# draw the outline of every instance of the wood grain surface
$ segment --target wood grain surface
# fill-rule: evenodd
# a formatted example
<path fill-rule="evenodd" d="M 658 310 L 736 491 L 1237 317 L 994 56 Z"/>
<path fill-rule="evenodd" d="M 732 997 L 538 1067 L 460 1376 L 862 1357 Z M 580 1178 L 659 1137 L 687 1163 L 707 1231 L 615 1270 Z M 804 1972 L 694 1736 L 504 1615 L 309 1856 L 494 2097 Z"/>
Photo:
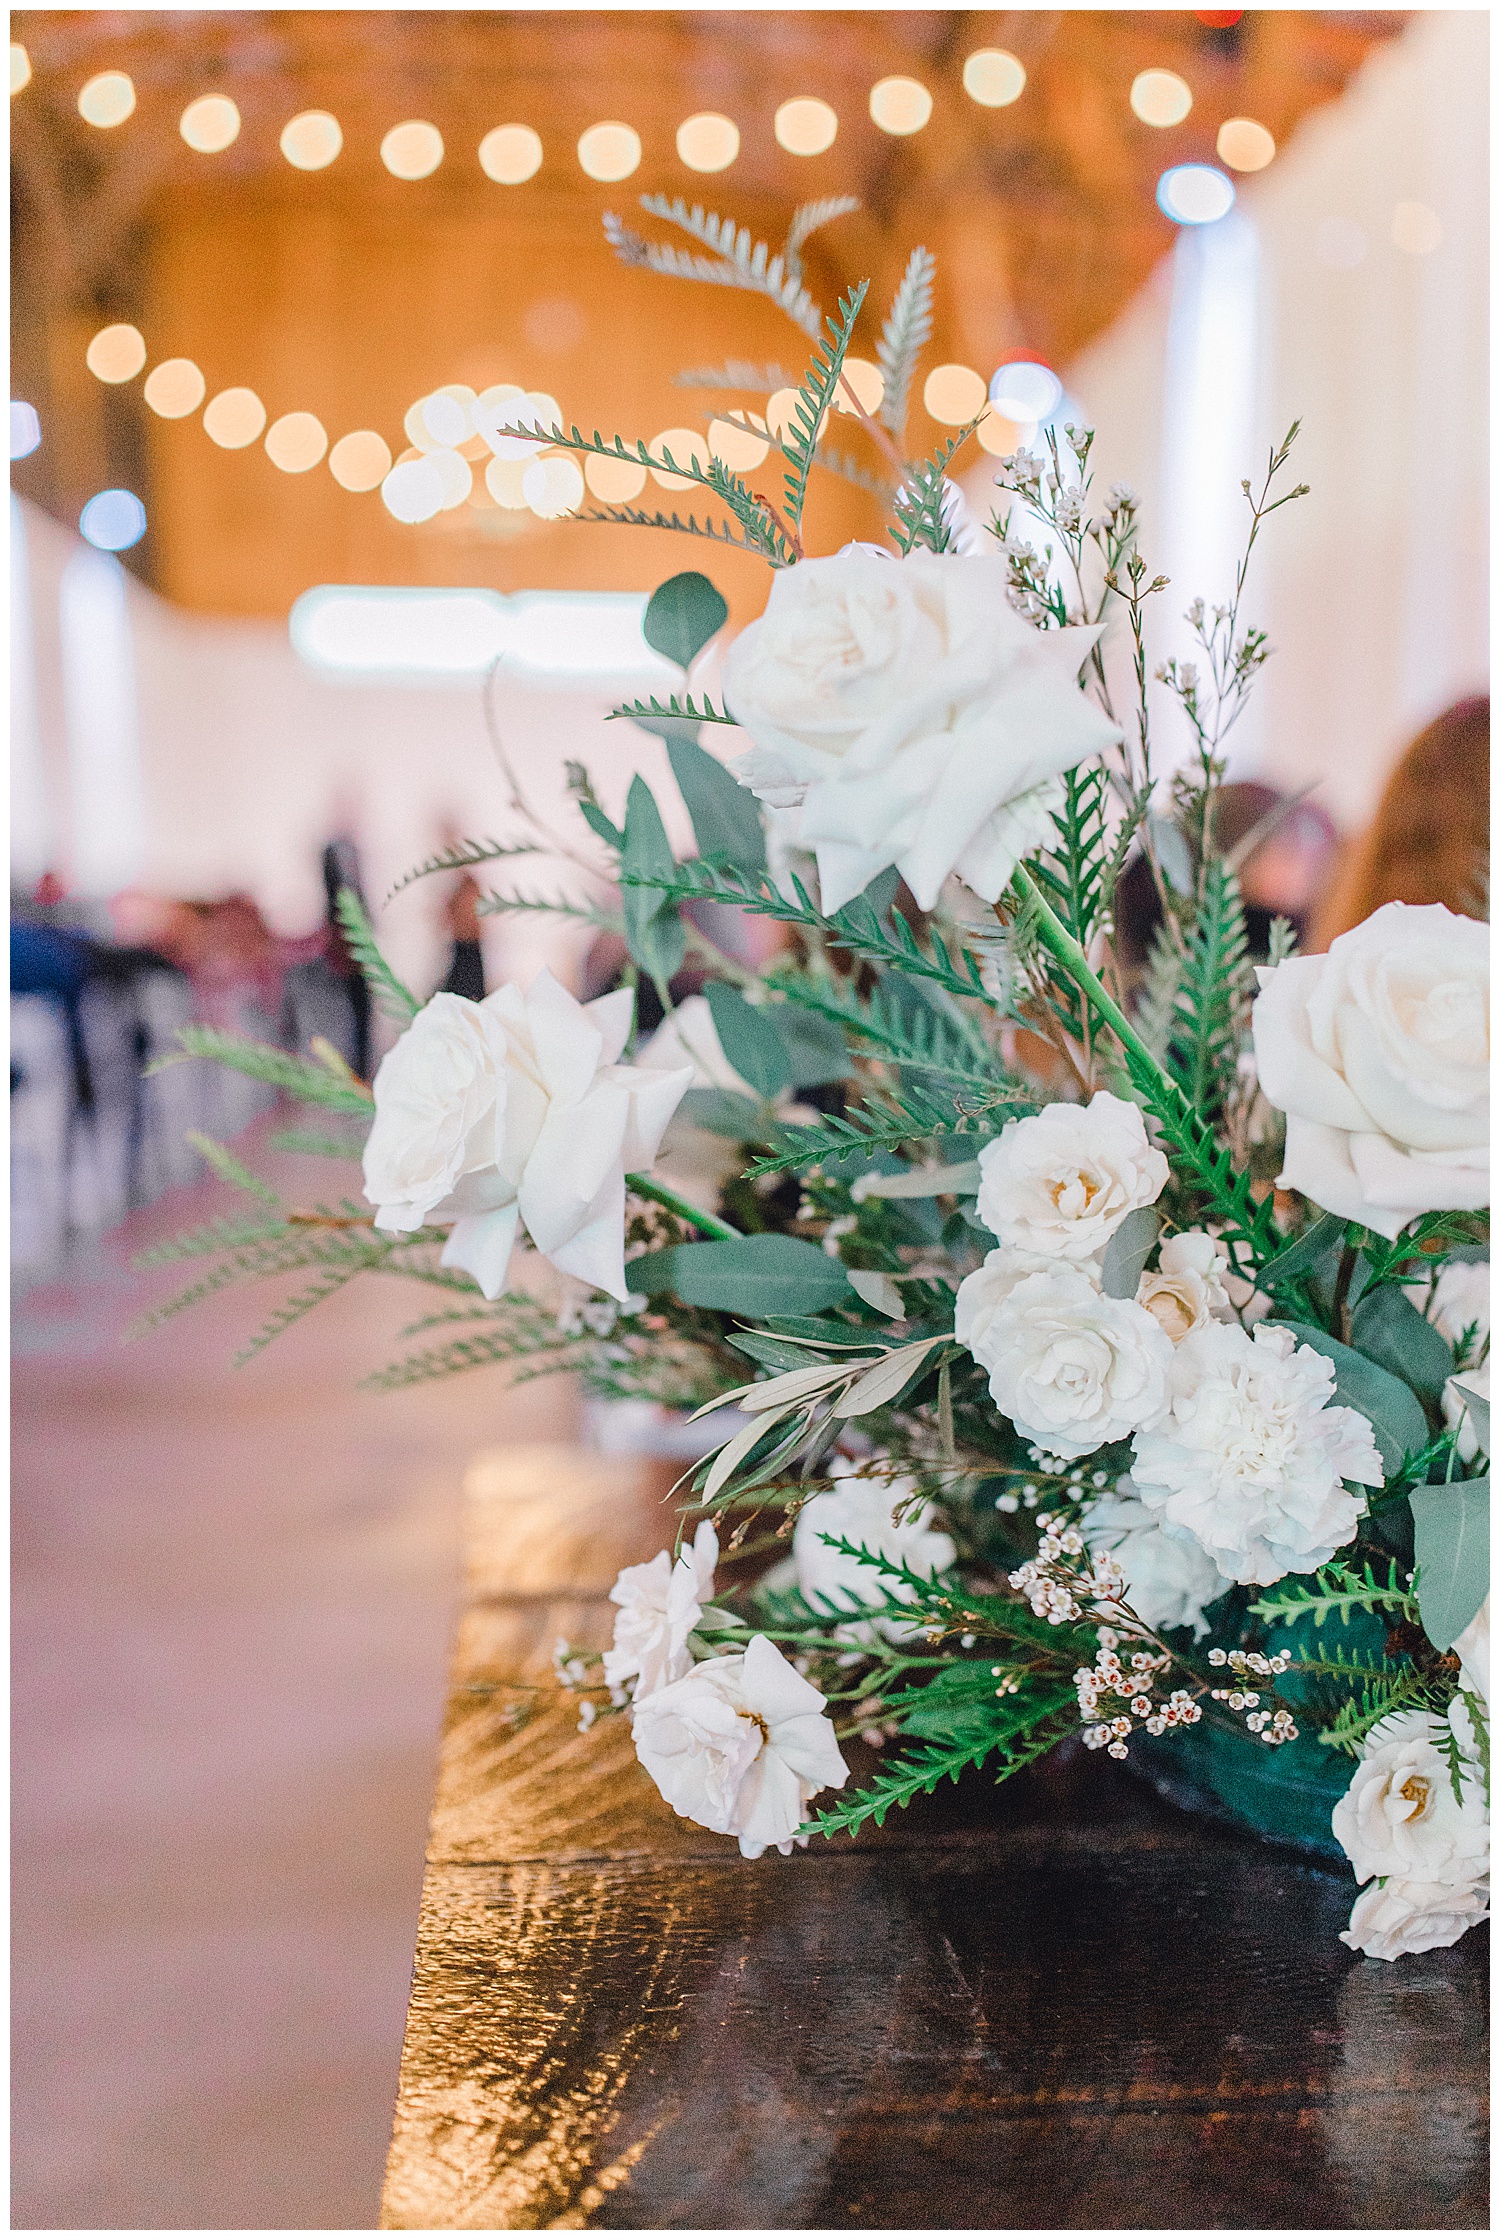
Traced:
<path fill-rule="evenodd" d="M 1481 2228 L 1486 2222 L 1484 2119 L 1485 1932 L 1449 1950 L 1389 1964 L 1355 1958 L 1338 1941 L 1354 1886 L 1289 1852 L 1206 1828 L 1163 1805 L 1123 1768 L 1070 1751 L 1001 1790 L 979 1776 L 861 1839 L 745 1864 L 731 1844 L 675 1819 L 637 1768 L 623 1721 L 578 1735 L 575 1702 L 550 1687 L 552 1641 L 608 1638 L 607 1583 L 669 1537 L 658 1484 L 628 1460 L 535 1448 L 479 1457 L 469 1477 L 471 1602 L 459 1631 L 382 2222 L 386 2229 Z"/>

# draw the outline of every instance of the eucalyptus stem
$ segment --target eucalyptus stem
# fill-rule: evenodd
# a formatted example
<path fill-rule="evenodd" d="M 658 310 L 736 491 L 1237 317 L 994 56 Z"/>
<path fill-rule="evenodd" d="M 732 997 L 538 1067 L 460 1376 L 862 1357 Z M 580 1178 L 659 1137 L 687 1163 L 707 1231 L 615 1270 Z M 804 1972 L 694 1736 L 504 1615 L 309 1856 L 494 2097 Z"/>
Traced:
<path fill-rule="evenodd" d="M 727 1241 L 740 1241 L 742 1233 L 715 1215 L 704 1211 L 664 1183 L 649 1175 L 635 1173 L 625 1176 L 627 1188 L 637 1197 L 658 1203 L 715 1239 Z"/>
<path fill-rule="evenodd" d="M 1094 972 L 1080 943 L 1070 934 L 1024 866 L 1017 865 L 1013 883 L 1029 899 L 1037 914 L 1037 933 L 1044 946 L 1064 966 L 1125 1047 L 1149 1073 L 1159 1079 L 1168 1095 L 1180 1096 L 1179 1086 L 1134 1028 Z"/>

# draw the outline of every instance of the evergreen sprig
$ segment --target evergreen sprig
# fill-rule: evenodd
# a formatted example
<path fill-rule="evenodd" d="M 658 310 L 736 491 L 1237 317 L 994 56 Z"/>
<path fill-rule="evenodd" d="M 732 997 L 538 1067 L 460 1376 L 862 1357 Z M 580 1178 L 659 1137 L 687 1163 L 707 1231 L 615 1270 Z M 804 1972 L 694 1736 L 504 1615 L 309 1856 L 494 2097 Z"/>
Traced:
<path fill-rule="evenodd" d="M 354 957 L 379 1008 L 389 1017 L 404 1025 L 409 1024 L 421 1007 L 419 1001 L 405 986 L 387 963 L 379 948 L 374 932 L 357 891 L 346 884 L 339 891 L 335 907 L 347 946 Z"/>
<path fill-rule="evenodd" d="M 653 693 L 646 703 L 638 699 L 612 709 L 605 720 L 655 718 L 738 727 L 736 720 L 724 710 L 715 707 L 706 694 L 699 705 L 689 692 L 681 703 L 673 693 L 663 705 Z"/>
<path fill-rule="evenodd" d="M 884 393 L 877 417 L 900 444 L 904 438 L 910 391 L 920 354 L 930 338 L 932 326 L 935 261 L 925 246 L 913 249 L 883 326 L 876 353 L 884 381 Z"/>
<path fill-rule="evenodd" d="M 788 464 L 784 477 L 784 514 L 795 532 L 799 533 L 809 473 L 814 462 L 821 428 L 835 396 L 854 326 L 868 290 L 868 282 L 861 283 L 839 302 L 837 317 L 828 318 L 826 336 L 819 341 L 795 399 L 780 445 Z"/>
<path fill-rule="evenodd" d="M 1322 1628 L 1330 1616 L 1337 1616 L 1346 1627 L 1353 1612 L 1385 1612 L 1408 1622 L 1417 1616 L 1417 1600 L 1401 1580 L 1396 1559 L 1390 1558 L 1385 1578 L 1381 1580 L 1368 1560 L 1360 1570 L 1341 1560 L 1332 1561 L 1310 1577 L 1287 1577 L 1250 1606 L 1250 1615 L 1286 1626 L 1310 1616 L 1316 1628 Z"/>
<path fill-rule="evenodd" d="M 177 1028 L 178 1049 L 153 1062 L 146 1070 L 148 1076 L 191 1058 L 209 1059 L 239 1073 L 282 1089 L 301 1101 L 345 1111 L 368 1113 L 373 1107 L 373 1094 L 330 1049 L 326 1058 L 301 1058 L 275 1046 L 263 1044 L 218 1028 L 196 1024 Z"/>
<path fill-rule="evenodd" d="M 749 230 L 698 205 L 689 206 L 679 198 L 643 194 L 638 200 L 643 211 L 674 225 L 714 253 L 708 257 L 697 256 L 666 243 L 650 243 L 629 229 L 613 211 L 603 214 L 605 237 L 623 264 L 664 274 L 766 295 L 812 338 L 820 334 L 822 314 L 800 279 L 800 268 L 790 271 L 785 253 L 773 255 L 766 243 L 755 241 Z"/>

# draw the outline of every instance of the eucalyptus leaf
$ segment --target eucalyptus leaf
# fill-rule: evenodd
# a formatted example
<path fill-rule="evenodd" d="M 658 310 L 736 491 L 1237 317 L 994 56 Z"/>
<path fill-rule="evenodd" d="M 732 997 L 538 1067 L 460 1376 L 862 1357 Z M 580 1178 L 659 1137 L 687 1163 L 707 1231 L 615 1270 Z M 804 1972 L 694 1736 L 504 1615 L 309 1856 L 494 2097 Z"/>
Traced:
<path fill-rule="evenodd" d="M 750 1086 L 769 1098 L 792 1085 L 793 1075 L 791 1056 L 769 1008 L 757 1009 L 724 982 L 708 981 L 704 989 L 721 1046 L 731 1066 Z"/>
<path fill-rule="evenodd" d="M 684 1304 L 747 1316 L 808 1317 L 851 1297 L 843 1266 L 809 1241 L 776 1234 L 764 1234 L 734 1240 L 677 1246 L 630 1261 L 627 1272 L 631 1287 L 648 1292 L 672 1290 Z"/>
<path fill-rule="evenodd" d="M 618 852 L 624 846 L 624 836 L 596 803 L 586 800 L 580 800 L 577 805 L 581 814 L 590 827 L 609 847 Z"/>
<path fill-rule="evenodd" d="M 1258 1286 L 1269 1294 L 1285 1283 L 1310 1273 L 1327 1250 L 1341 1243 L 1346 1224 L 1344 1217 L 1326 1213 L 1310 1226 L 1297 1240 L 1258 1269 L 1256 1279 Z"/>
<path fill-rule="evenodd" d="M 1352 1316 L 1351 1333 L 1355 1347 L 1413 1387 L 1419 1396 L 1435 1404 L 1440 1399 L 1444 1385 L 1455 1369 L 1451 1345 L 1399 1287 L 1388 1283 L 1361 1297 Z"/>
<path fill-rule="evenodd" d="M 853 1069 L 845 1039 L 835 1023 L 790 1002 L 779 1004 L 773 1014 L 777 1029 L 789 1052 L 794 1086 L 802 1088 L 818 1087 L 847 1079 Z"/>
<path fill-rule="evenodd" d="M 738 1092 L 704 1088 L 687 1090 L 678 1108 L 685 1118 L 710 1133 L 741 1143 L 754 1143 L 766 1140 L 770 1131 L 766 1107 L 755 1100 Z"/>
<path fill-rule="evenodd" d="M 1101 1287 L 1106 1296 L 1117 1299 L 1134 1299 L 1146 1261 L 1154 1247 L 1160 1226 L 1160 1217 L 1153 1206 L 1134 1208 L 1109 1239 L 1101 1265 Z"/>
<path fill-rule="evenodd" d="M 1453 1389 L 1462 1400 L 1479 1443 L 1487 1456 L 1490 1452 L 1490 1410 L 1488 1396 L 1467 1376 L 1458 1376 L 1453 1381 Z"/>
<path fill-rule="evenodd" d="M 667 749 L 673 772 L 692 821 L 697 846 L 701 855 L 725 858 L 744 870 L 763 870 L 766 863 L 765 842 L 757 800 L 722 763 L 679 729 L 675 735 L 667 735 Z"/>
<path fill-rule="evenodd" d="M 1487 1477 L 1412 1490 L 1410 1501 L 1415 1522 L 1416 1592 L 1424 1630 L 1436 1648 L 1447 1651 L 1478 1612 L 1489 1590 L 1489 1481 Z"/>
<path fill-rule="evenodd" d="M 698 571 L 684 571 L 667 580 L 654 592 L 646 608 L 642 628 L 647 645 L 686 671 L 708 641 L 720 630 L 728 617 L 728 605 L 711 581 Z"/>
<path fill-rule="evenodd" d="M 1408 1453 L 1420 1451 L 1429 1438 L 1426 1417 L 1410 1386 L 1381 1366 L 1313 1326 L 1293 1321 L 1277 1325 L 1291 1330 L 1298 1341 L 1323 1354 L 1335 1364 L 1335 1400 L 1360 1412 L 1370 1422 L 1386 1474 L 1391 1477 L 1399 1470 Z"/>
<path fill-rule="evenodd" d="M 622 888 L 622 908 L 628 948 L 633 959 L 654 979 L 666 984 L 682 964 L 687 943 L 676 905 L 652 887 L 626 884 Z M 676 863 L 654 798 L 642 777 L 635 777 L 629 791 L 621 857 L 622 872 L 628 876 L 672 877 Z"/>

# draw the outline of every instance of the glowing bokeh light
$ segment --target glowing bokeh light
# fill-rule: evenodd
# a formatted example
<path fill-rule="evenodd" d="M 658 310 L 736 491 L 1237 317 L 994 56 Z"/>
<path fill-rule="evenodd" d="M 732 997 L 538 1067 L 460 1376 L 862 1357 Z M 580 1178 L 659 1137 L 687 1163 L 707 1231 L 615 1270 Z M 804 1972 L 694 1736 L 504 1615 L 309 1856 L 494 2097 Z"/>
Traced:
<path fill-rule="evenodd" d="M 510 392 L 496 401 L 498 391 L 490 390 L 476 404 L 476 424 L 496 457 L 516 460 L 534 456 L 547 446 L 548 434 L 508 433 L 512 430 L 549 430 L 561 424 L 563 415 L 556 399 L 546 393 L 511 389 L 509 385 L 498 385 Z"/>
<path fill-rule="evenodd" d="M 868 103 L 871 118 L 880 129 L 893 136 L 907 136 L 920 131 L 930 119 L 933 107 L 932 94 L 919 80 L 901 76 L 893 76 L 879 81 L 871 90 Z"/>
<path fill-rule="evenodd" d="M 1012 455 L 1021 444 L 1028 424 L 1019 423 L 992 409 L 980 422 L 976 432 L 976 439 L 982 449 L 994 456 L 1003 458 Z"/>
<path fill-rule="evenodd" d="M 1151 126 L 1165 129 L 1181 123 L 1191 111 L 1193 100 L 1191 89 L 1180 76 L 1169 70 L 1153 68 L 1140 72 L 1132 82 L 1129 99 L 1132 110 L 1141 121 Z"/>
<path fill-rule="evenodd" d="M 14 461 L 30 456 L 39 446 L 41 441 L 41 424 L 36 408 L 28 402 L 13 399 L 10 403 L 10 458 Z"/>
<path fill-rule="evenodd" d="M 116 488 L 97 493 L 83 507 L 79 521 L 80 532 L 87 542 L 106 552 L 119 552 L 134 546 L 145 533 L 147 525 L 146 511 L 140 499 L 131 491 Z"/>
<path fill-rule="evenodd" d="M 545 520 L 557 519 L 576 510 L 584 495 L 584 478 L 575 462 L 566 456 L 554 455 L 533 460 L 523 473 L 522 486 L 526 505 L 532 513 Z"/>
<path fill-rule="evenodd" d="M 1228 214 L 1235 201 L 1235 188 L 1227 175 L 1211 166 L 1196 163 L 1171 168 L 1159 179 L 1156 199 L 1164 214 L 1178 224 L 1195 225 L 1214 223 Z"/>
<path fill-rule="evenodd" d="M 523 484 L 524 476 L 532 462 L 528 458 L 519 460 L 492 458 L 485 469 L 484 484 L 496 504 L 507 511 L 526 511 L 527 507 Z M 640 480 L 644 483 L 644 469 Z"/>
<path fill-rule="evenodd" d="M 773 130 L 777 142 L 786 152 L 803 157 L 811 157 L 824 152 L 833 145 L 838 129 L 837 114 L 828 103 L 814 97 L 797 97 L 781 104 L 775 113 Z"/>
<path fill-rule="evenodd" d="M 422 120 L 408 120 L 394 127 L 385 134 L 380 149 L 381 161 L 392 175 L 405 181 L 416 181 L 428 177 L 442 164 L 445 146 L 436 127 Z"/>
<path fill-rule="evenodd" d="M 320 463 L 328 450 L 328 437 L 323 425 L 312 413 L 296 411 L 278 417 L 265 435 L 265 449 L 273 464 L 284 473 L 297 474 L 308 472 Z"/>
<path fill-rule="evenodd" d="M 415 525 L 432 518 L 442 509 L 444 501 L 444 484 L 442 475 L 429 456 L 399 461 L 385 478 L 381 486 L 382 501 L 395 518 L 409 525 Z"/>
<path fill-rule="evenodd" d="M 384 439 L 375 431 L 359 430 L 346 435 L 334 444 L 329 454 L 329 469 L 340 486 L 351 492 L 365 492 L 377 487 L 391 471 L 392 461 L 390 450 Z"/>
<path fill-rule="evenodd" d="M 91 77 L 80 91 L 77 104 L 79 113 L 85 121 L 100 129 L 113 128 L 127 120 L 137 106 L 135 90 L 129 75 L 118 71 L 107 71 Z"/>
<path fill-rule="evenodd" d="M 475 391 L 463 385 L 453 384 L 440 388 L 421 401 L 416 408 L 423 428 L 434 448 L 458 448 L 475 434 L 474 411 L 478 401 Z"/>
<path fill-rule="evenodd" d="M 234 143 L 241 129 L 240 111 L 232 100 L 223 95 L 207 95 L 194 100 L 184 111 L 179 122 L 179 132 L 184 142 L 197 153 L 211 154 L 221 152 Z"/>
<path fill-rule="evenodd" d="M 540 137 L 531 127 L 521 124 L 511 124 L 494 128 L 486 134 L 479 145 L 478 158 L 482 170 L 494 182 L 507 185 L 524 183 L 535 175 L 543 161 L 543 146 Z"/>
<path fill-rule="evenodd" d="M 580 166 L 587 176 L 601 182 L 614 183 L 629 176 L 638 168 L 642 155 L 642 146 L 639 136 L 631 126 L 617 121 L 605 121 L 588 128 L 577 141 L 577 156 Z"/>
<path fill-rule="evenodd" d="M 987 400 L 986 386 L 981 376 L 972 368 L 959 364 L 949 363 L 934 368 L 927 376 L 923 390 L 924 407 L 931 418 L 943 425 L 958 426 L 972 420 L 983 410 Z"/>
<path fill-rule="evenodd" d="M 718 417 L 709 424 L 708 440 L 711 453 L 733 472 L 739 473 L 752 471 L 761 465 L 769 451 L 769 438 L 752 432 Z M 745 413 L 738 416 L 757 426 L 764 427 L 765 423 L 758 414 Z"/>
<path fill-rule="evenodd" d="M 10 47 L 10 90 L 13 97 L 25 88 L 32 78 L 32 67 L 27 49 L 22 43 L 12 41 Z"/>
<path fill-rule="evenodd" d="M 795 387 L 786 387 L 773 393 L 767 400 L 765 415 L 767 426 L 779 440 L 784 440 L 794 427 L 793 415 L 800 392 Z"/>
<path fill-rule="evenodd" d="M 1397 249 L 1408 255 L 1419 256 L 1430 254 L 1440 245 L 1443 235 L 1441 222 L 1436 212 L 1428 205 L 1415 201 L 1401 201 L 1396 204 L 1391 222 L 1391 240 Z"/>
<path fill-rule="evenodd" d="M 266 409 L 256 393 L 250 388 L 239 386 L 223 390 L 210 400 L 203 414 L 203 429 L 219 447 L 232 450 L 245 448 L 259 438 L 266 424 Z"/>
<path fill-rule="evenodd" d="M 138 329 L 127 323 L 116 323 L 102 329 L 92 338 L 86 353 L 86 364 L 95 377 L 108 384 L 119 384 L 133 379 L 144 367 L 147 357 L 146 345 Z"/>
<path fill-rule="evenodd" d="M 878 411 L 885 395 L 885 380 L 878 365 L 862 358 L 846 357 L 842 369 L 843 379 L 834 394 L 833 405 L 836 410 L 855 416 L 856 408 L 845 391 L 843 383 L 847 382 L 865 413 L 872 415 Z"/>
<path fill-rule="evenodd" d="M 639 497 L 646 484 L 647 470 L 638 460 L 592 455 L 585 460 L 583 471 L 589 491 L 602 502 L 608 504 L 626 504 Z"/>
<path fill-rule="evenodd" d="M 1062 383 L 1049 367 L 1037 361 L 1017 360 L 998 368 L 989 385 L 989 398 L 997 413 L 1012 422 L 1023 425 L 1039 422 L 1049 417 L 1061 401 L 1063 393 Z"/>
<path fill-rule="evenodd" d="M 311 110 L 295 115 L 282 130 L 279 145 L 285 160 L 294 167 L 307 172 L 325 168 L 337 158 L 343 146 L 342 128 L 331 112 Z"/>
<path fill-rule="evenodd" d="M 1276 143 L 1267 128 L 1252 119 L 1239 117 L 1226 120 L 1220 127 L 1216 141 L 1216 151 L 1222 163 L 1239 172 L 1256 172 L 1268 166 L 1276 154 Z"/>
<path fill-rule="evenodd" d="M 206 380 L 196 363 L 189 358 L 179 357 L 161 361 L 150 373 L 143 387 L 144 401 L 158 416 L 169 419 L 183 418 L 195 412 L 202 403 L 206 394 Z"/>
<path fill-rule="evenodd" d="M 699 173 L 718 173 L 728 168 L 736 159 L 740 150 L 740 132 L 731 119 L 719 113 L 705 112 L 687 118 L 678 128 L 676 136 L 677 154 L 684 165 Z"/>
<path fill-rule="evenodd" d="M 442 490 L 441 510 L 451 510 L 463 504 L 473 490 L 474 480 L 471 466 L 456 450 L 445 448 L 429 453 L 423 463 L 433 469 L 439 478 Z"/>
<path fill-rule="evenodd" d="M 1009 105 L 1019 98 L 1027 82 L 1026 71 L 1018 58 L 1007 50 L 990 48 L 975 51 L 965 61 L 962 78 L 965 91 L 980 105 L 995 108 Z"/>
<path fill-rule="evenodd" d="M 650 440 L 648 448 L 655 457 L 663 457 L 668 454 L 680 465 L 691 463 L 701 469 L 707 465 L 709 453 L 706 438 L 697 430 L 674 426 L 663 431 Z M 667 489 L 682 490 L 694 487 L 693 478 L 653 466 L 650 471 L 660 486 Z"/>

